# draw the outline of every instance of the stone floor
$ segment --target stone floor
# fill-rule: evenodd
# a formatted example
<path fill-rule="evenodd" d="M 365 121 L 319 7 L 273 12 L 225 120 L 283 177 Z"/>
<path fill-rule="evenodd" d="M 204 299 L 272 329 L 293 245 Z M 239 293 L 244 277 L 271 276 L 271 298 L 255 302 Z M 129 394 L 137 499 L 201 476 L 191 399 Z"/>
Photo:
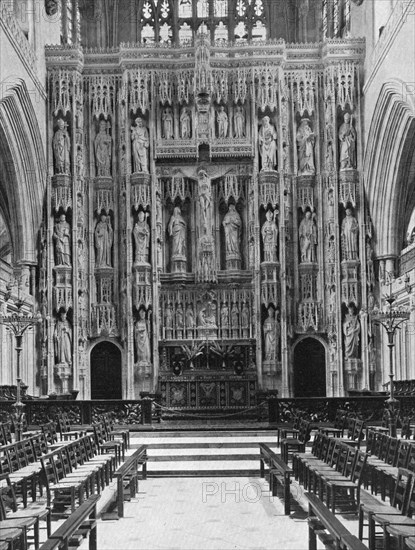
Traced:
<path fill-rule="evenodd" d="M 227 549 L 278 550 L 307 550 L 308 544 L 306 513 L 301 507 L 296 507 L 290 517 L 284 516 L 283 506 L 279 498 L 270 496 L 267 482 L 260 478 L 226 477 L 209 478 L 151 478 L 140 482 L 138 497 L 125 504 L 125 518 L 113 521 L 98 521 L 98 549 L 103 550 L 157 550 L 223 550 Z M 81 548 L 86 550 L 88 546 L 86 540 Z M 299 491 L 294 485 L 293 490 Z"/>

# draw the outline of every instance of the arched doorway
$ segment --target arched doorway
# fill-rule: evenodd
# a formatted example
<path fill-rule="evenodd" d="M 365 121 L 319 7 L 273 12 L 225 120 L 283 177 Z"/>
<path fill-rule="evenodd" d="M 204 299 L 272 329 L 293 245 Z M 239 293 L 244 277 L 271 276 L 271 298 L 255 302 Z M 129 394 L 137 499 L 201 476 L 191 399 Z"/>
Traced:
<path fill-rule="evenodd" d="M 96 345 L 91 352 L 90 366 L 91 372 L 91 399 L 122 399 L 122 367 L 121 352 L 115 344 L 105 341 Z"/>
<path fill-rule="evenodd" d="M 326 377 L 325 350 L 324 346 L 315 338 L 305 338 L 296 345 L 294 352 L 294 397 L 326 397 Z"/>

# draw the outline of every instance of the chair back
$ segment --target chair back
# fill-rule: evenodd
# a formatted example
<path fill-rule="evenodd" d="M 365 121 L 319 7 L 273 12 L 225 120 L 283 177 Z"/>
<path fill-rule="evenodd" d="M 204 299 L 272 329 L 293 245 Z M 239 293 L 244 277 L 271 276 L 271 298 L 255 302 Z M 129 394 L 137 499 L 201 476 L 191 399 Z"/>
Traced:
<path fill-rule="evenodd" d="M 408 470 L 403 468 L 399 468 L 396 482 L 394 491 L 391 500 L 391 505 L 398 508 L 399 510 L 403 511 L 407 503 L 412 484 L 413 473 Z"/>

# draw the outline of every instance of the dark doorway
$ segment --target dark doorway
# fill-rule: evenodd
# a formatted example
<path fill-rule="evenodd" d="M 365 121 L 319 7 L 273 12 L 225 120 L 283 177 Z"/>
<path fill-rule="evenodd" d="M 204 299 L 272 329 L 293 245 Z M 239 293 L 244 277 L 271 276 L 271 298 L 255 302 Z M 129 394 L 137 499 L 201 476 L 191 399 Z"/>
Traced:
<path fill-rule="evenodd" d="M 294 351 L 294 397 L 326 397 L 326 377 L 325 354 L 324 346 L 317 340 L 313 338 L 306 338 L 298 343 Z"/>
<path fill-rule="evenodd" d="M 91 399 L 122 399 L 122 368 L 121 353 L 117 346 L 109 342 L 101 342 L 94 347 L 91 353 Z"/>

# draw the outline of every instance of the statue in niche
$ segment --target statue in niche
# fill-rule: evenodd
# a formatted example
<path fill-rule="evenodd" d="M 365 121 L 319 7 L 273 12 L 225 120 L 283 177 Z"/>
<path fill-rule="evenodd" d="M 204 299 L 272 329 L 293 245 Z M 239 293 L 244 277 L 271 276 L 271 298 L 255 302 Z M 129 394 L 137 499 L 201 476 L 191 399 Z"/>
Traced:
<path fill-rule="evenodd" d="M 216 304 L 210 300 L 204 302 L 201 307 L 199 311 L 198 318 L 198 326 L 203 327 L 216 327 Z"/>
<path fill-rule="evenodd" d="M 137 360 L 137 364 L 148 365 L 151 360 L 151 353 L 149 333 L 147 320 L 145 318 L 145 310 L 140 308 L 139 313 L 139 318 L 136 322 L 134 328 L 134 335 L 136 354 Z"/>
<path fill-rule="evenodd" d="M 138 220 L 135 225 L 133 231 L 133 235 L 135 243 L 135 264 L 148 264 L 149 259 L 150 229 L 146 219 L 148 214 L 141 210 L 138 215 Z"/>
<path fill-rule="evenodd" d="M 236 302 L 232 304 L 231 315 L 232 338 L 236 338 L 238 337 L 239 329 L 239 309 L 237 304 Z"/>
<path fill-rule="evenodd" d="M 345 359 L 358 358 L 358 352 L 360 337 L 360 331 L 361 329 L 359 320 L 356 312 L 354 307 L 351 303 L 348 308 L 348 312 L 345 317 L 343 324 L 343 328 L 345 349 Z"/>
<path fill-rule="evenodd" d="M 187 107 L 183 107 L 181 110 L 180 119 L 180 133 L 181 139 L 190 139 L 191 137 L 191 120 L 190 111 Z"/>
<path fill-rule="evenodd" d="M 339 130 L 340 152 L 340 170 L 355 169 L 357 165 L 356 162 L 356 145 L 357 135 L 352 123 L 350 114 L 346 112 L 344 115 L 344 121 Z"/>
<path fill-rule="evenodd" d="M 96 264 L 96 267 L 112 267 L 111 256 L 111 252 L 113 241 L 113 230 L 111 224 L 110 217 L 102 214 L 99 221 L 96 226 L 95 231 Z"/>
<path fill-rule="evenodd" d="M 163 111 L 162 117 L 163 125 L 163 135 L 164 139 L 173 139 L 174 135 L 174 122 L 172 109 L 170 107 L 166 107 Z"/>
<path fill-rule="evenodd" d="M 299 229 L 299 239 L 301 258 L 301 263 L 309 263 L 317 261 L 316 260 L 317 230 L 311 211 L 307 210 L 303 219 L 300 224 Z"/>
<path fill-rule="evenodd" d="M 269 116 L 264 116 L 261 123 L 261 127 L 259 131 L 259 149 L 262 162 L 262 166 L 261 171 L 274 170 L 277 163 L 276 143 L 277 135 L 274 125 L 270 121 Z"/>
<path fill-rule="evenodd" d="M 183 338 L 184 318 L 184 314 L 183 309 L 181 304 L 179 303 L 176 309 L 175 318 L 175 325 L 177 338 L 179 339 Z"/>
<path fill-rule="evenodd" d="M 236 106 L 234 116 L 234 130 L 235 138 L 240 139 L 244 137 L 245 137 L 245 117 L 244 110 L 242 106 Z"/>
<path fill-rule="evenodd" d="M 71 266 L 71 229 L 69 224 L 66 220 L 66 216 L 63 214 L 59 216 L 59 221 L 54 225 L 54 229 L 53 238 L 55 245 L 55 255 L 56 265 Z"/>
<path fill-rule="evenodd" d="M 228 116 L 225 110 L 225 106 L 221 106 L 217 114 L 218 132 L 218 137 L 221 138 L 226 138 L 228 134 Z"/>
<path fill-rule="evenodd" d="M 326 107 L 325 117 L 326 119 L 326 143 L 325 158 L 325 162 L 326 170 L 330 171 L 334 169 L 334 132 L 332 114 L 331 106 L 329 103 Z"/>
<path fill-rule="evenodd" d="M 56 364 L 63 364 L 72 365 L 72 327 L 67 319 L 66 312 L 62 311 L 59 318 L 56 322 L 53 336 L 54 344 L 55 358 Z"/>
<path fill-rule="evenodd" d="M 60 117 L 57 121 L 58 130 L 55 132 L 52 143 L 55 161 L 55 174 L 63 174 L 70 175 L 70 152 L 71 148 L 70 139 L 67 129 L 68 124 Z"/>
<path fill-rule="evenodd" d="M 193 308 L 191 304 L 188 304 L 186 310 L 185 316 L 186 320 L 187 336 L 187 338 L 192 338 L 194 334 L 195 323 L 194 312 Z"/>
<path fill-rule="evenodd" d="M 112 139 L 109 134 L 110 122 L 106 122 L 105 120 L 101 120 L 99 124 L 99 131 L 95 139 L 94 146 L 96 164 L 97 176 L 109 177 L 111 174 L 111 165 L 112 143 Z"/>
<path fill-rule="evenodd" d="M 148 159 L 149 137 L 148 130 L 144 123 L 143 119 L 140 116 L 135 119 L 136 126 L 131 126 L 131 132 L 134 172 L 143 172 L 148 173 Z"/>
<path fill-rule="evenodd" d="M 268 311 L 268 316 L 265 320 L 263 326 L 264 339 L 265 355 L 265 361 L 275 361 L 277 358 L 277 350 L 279 333 L 277 321 L 275 317 L 275 313 L 274 308 L 270 306 L 267 311 Z"/>
<path fill-rule="evenodd" d="M 358 260 L 358 223 L 355 217 L 353 216 L 351 208 L 346 208 L 346 216 L 342 223 L 341 230 L 341 234 L 343 258 L 345 260 Z"/>
<path fill-rule="evenodd" d="M 164 323 L 165 321 L 166 338 L 171 338 L 172 336 L 173 322 L 173 313 L 172 308 L 170 303 L 168 303 L 165 312 L 165 316 Z"/>
<path fill-rule="evenodd" d="M 299 148 L 299 173 L 303 175 L 310 175 L 315 174 L 314 153 L 315 135 L 311 129 L 309 123 L 309 119 L 303 118 L 301 121 L 296 137 Z"/>
<path fill-rule="evenodd" d="M 198 191 L 200 207 L 201 220 L 202 232 L 209 234 L 211 229 L 211 201 L 212 201 L 210 180 L 208 178 L 206 171 L 200 170 L 198 174 L 198 185 L 199 183 Z"/>
<path fill-rule="evenodd" d="M 169 222 L 168 229 L 169 234 L 172 238 L 172 260 L 182 260 L 182 261 L 186 259 L 186 232 L 187 226 L 185 221 L 181 214 L 181 210 L 179 206 L 175 206 L 173 212 Z"/>
<path fill-rule="evenodd" d="M 236 258 L 240 259 L 241 256 L 240 251 L 241 231 L 242 227 L 242 221 L 236 209 L 234 204 L 230 204 L 229 209 L 222 222 L 224 229 L 225 235 L 226 255 L 227 259 L 229 257 Z"/>
<path fill-rule="evenodd" d="M 276 213 L 274 213 L 270 208 L 266 213 L 266 220 L 262 226 L 261 233 L 263 241 L 264 251 L 264 262 L 276 262 L 277 260 L 278 229 L 275 220 Z"/>
<path fill-rule="evenodd" d="M 249 336 L 249 310 L 247 306 L 246 302 L 244 302 L 242 308 L 241 313 L 241 317 L 242 337 L 244 338 L 248 338 Z"/>
<path fill-rule="evenodd" d="M 228 335 L 229 323 L 229 311 L 228 302 L 223 302 L 221 308 L 220 313 L 222 336 L 226 336 Z"/>

